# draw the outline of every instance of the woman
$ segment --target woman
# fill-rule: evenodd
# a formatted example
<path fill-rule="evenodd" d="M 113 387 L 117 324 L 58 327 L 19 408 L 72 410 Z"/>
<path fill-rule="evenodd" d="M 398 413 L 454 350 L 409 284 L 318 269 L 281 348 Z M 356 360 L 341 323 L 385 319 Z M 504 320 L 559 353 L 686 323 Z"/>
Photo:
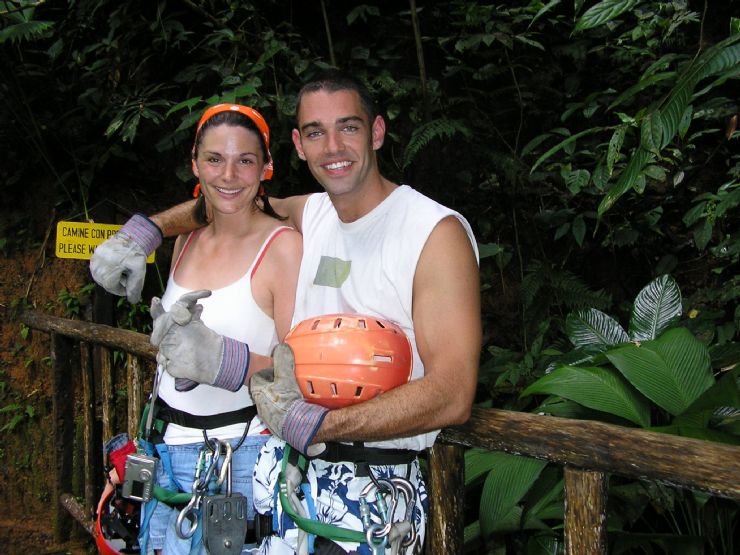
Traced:
<path fill-rule="evenodd" d="M 203 324 L 221 335 L 248 344 L 252 355 L 248 376 L 260 367 L 256 360 L 268 361 L 273 348 L 289 330 L 293 311 L 296 281 L 301 257 L 301 238 L 297 232 L 282 225 L 280 217 L 272 210 L 261 183 L 272 176 L 268 126 L 260 114 L 247 106 L 223 104 L 208 108 L 198 124 L 192 158 L 192 171 L 200 181 L 200 198 L 195 208 L 205 227 L 176 240 L 169 280 L 159 308 L 153 301 L 153 311 L 168 310 L 184 294 L 203 289 L 213 292 L 209 297 L 201 299 Z M 158 461 L 157 484 L 165 488 L 191 492 L 200 453 L 208 453 L 204 438 L 214 438 L 232 445 L 232 491 L 247 496 L 248 519 L 254 519 L 251 484 L 255 460 L 269 433 L 256 415 L 245 424 L 244 410 L 253 405 L 246 384 L 234 392 L 209 385 L 177 380 L 161 369 L 157 418 L 168 422 L 163 437 L 167 455 Z M 206 553 L 198 532 L 188 539 L 179 538 L 175 527 L 181 507 L 173 508 L 159 501 L 144 529 L 148 536 L 147 549 L 166 554 Z M 187 532 L 191 523 L 186 519 L 181 529 Z"/>

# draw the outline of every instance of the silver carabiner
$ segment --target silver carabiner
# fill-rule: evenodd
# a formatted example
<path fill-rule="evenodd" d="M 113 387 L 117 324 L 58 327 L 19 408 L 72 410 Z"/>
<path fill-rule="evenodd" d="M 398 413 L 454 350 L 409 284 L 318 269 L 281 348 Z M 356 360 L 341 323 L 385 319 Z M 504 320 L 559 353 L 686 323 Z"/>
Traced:
<path fill-rule="evenodd" d="M 216 486 L 220 488 L 226 479 L 230 471 L 232 457 L 233 455 L 233 450 L 231 444 L 228 442 L 222 442 L 221 444 L 225 446 L 226 453 L 225 454 L 224 461 L 222 464 L 220 473 L 218 478 L 216 482 Z M 227 485 L 230 487 L 230 484 Z M 230 494 L 230 490 L 228 493 Z"/>
<path fill-rule="evenodd" d="M 401 544 L 403 548 L 410 546 L 417 539 L 417 531 L 413 517 L 416 501 L 416 491 L 410 481 L 404 478 L 394 477 L 391 480 L 396 490 L 403 494 L 406 505 L 406 511 L 404 521 L 409 523 L 411 530 L 405 535 Z"/>
<path fill-rule="evenodd" d="M 188 504 L 178 515 L 176 522 L 176 535 L 181 539 L 188 539 L 193 536 L 198 526 L 198 511 L 200 507 L 201 494 L 195 493 Z M 186 533 L 182 531 L 182 525 L 186 518 L 191 523 Z"/>
<path fill-rule="evenodd" d="M 371 550 L 373 555 L 384 555 L 385 549 L 386 538 L 381 531 L 384 527 L 379 524 L 370 524 L 372 525 L 366 529 L 366 537 L 367 543 Z"/>

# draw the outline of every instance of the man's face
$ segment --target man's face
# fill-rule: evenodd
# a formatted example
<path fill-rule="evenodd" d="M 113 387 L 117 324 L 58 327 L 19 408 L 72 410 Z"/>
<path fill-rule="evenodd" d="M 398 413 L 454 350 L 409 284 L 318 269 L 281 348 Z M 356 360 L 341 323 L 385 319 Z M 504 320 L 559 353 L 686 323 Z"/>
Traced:
<path fill-rule="evenodd" d="M 359 191 L 374 179 L 379 177 L 375 152 L 383 143 L 385 128 L 383 119 L 379 116 L 370 123 L 356 92 L 347 90 L 333 92 L 319 91 L 302 96 L 298 118 L 298 129 L 293 130 L 293 141 L 300 158 L 306 161 L 311 172 L 330 195 L 337 196 Z"/>

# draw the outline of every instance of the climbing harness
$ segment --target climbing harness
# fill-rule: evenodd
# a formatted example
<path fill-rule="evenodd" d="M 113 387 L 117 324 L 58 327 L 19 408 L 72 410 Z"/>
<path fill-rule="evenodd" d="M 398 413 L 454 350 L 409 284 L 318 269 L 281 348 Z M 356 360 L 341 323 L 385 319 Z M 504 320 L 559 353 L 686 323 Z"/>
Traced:
<path fill-rule="evenodd" d="M 180 538 L 203 543 L 210 555 L 227 555 L 240 552 L 245 542 L 249 543 L 257 540 L 247 534 L 258 534 L 258 527 L 247 519 L 247 502 L 244 496 L 237 493 L 231 494 L 231 462 L 233 454 L 246 439 L 251 422 L 256 414 L 256 407 L 251 406 L 233 411 L 211 415 L 196 415 L 171 407 L 158 397 L 159 381 L 163 368 L 160 364 L 155 378 L 150 401 L 145 407 L 139 430 L 139 451 L 155 460 L 159 457 L 167 475 L 174 476 L 169 453 L 164 438 L 167 426 L 171 423 L 203 430 L 204 444 L 196 464 L 194 481 L 189 491 L 181 491 L 178 483 L 171 479 L 168 487 L 162 487 L 154 483 L 152 500 L 146 505 L 138 542 L 146 547 L 149 521 L 157 502 L 162 502 L 179 511 L 176 523 L 175 534 Z M 230 425 L 242 422 L 245 426 L 242 436 L 233 448 L 229 442 L 207 437 L 207 430 Z M 226 492 L 219 497 L 220 489 L 224 483 Z M 270 532 L 262 525 L 260 532 Z M 211 518 L 210 524 L 204 516 L 209 514 Z M 219 461 L 223 455 L 223 461 L 219 470 Z M 221 501 L 221 496 L 230 499 Z"/>
<path fill-rule="evenodd" d="M 416 490 L 408 479 L 400 477 L 385 479 L 376 478 L 367 464 L 367 471 L 371 480 L 361 493 L 359 498 L 361 519 L 364 531 L 349 529 L 316 520 L 310 491 L 304 479 L 309 460 L 286 444 L 281 469 L 278 477 L 279 499 L 284 512 L 294 521 L 299 530 L 298 547 L 298 554 L 313 552 L 313 536 L 320 536 L 334 541 L 358 543 L 367 543 L 374 555 L 384 555 L 387 548 L 391 555 L 400 554 L 400 549 L 410 546 L 416 541 L 417 533 L 413 519 L 416 502 Z M 400 498 L 402 495 L 406 509 L 402 519 L 395 520 Z M 309 516 L 301 501 L 301 497 L 305 500 L 313 517 Z M 401 457 L 400 452 L 390 456 Z"/>

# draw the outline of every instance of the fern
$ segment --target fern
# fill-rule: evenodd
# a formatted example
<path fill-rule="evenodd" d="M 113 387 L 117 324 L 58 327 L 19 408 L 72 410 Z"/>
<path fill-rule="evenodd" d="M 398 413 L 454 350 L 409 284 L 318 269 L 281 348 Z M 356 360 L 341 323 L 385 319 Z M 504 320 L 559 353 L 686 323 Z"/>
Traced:
<path fill-rule="evenodd" d="M 611 305 L 611 297 L 605 291 L 593 291 L 577 276 L 569 271 L 552 267 L 540 261 L 534 261 L 528 266 L 526 274 L 522 282 L 521 298 L 525 313 L 541 309 L 544 304 L 561 304 L 569 311 L 589 307 L 605 309 Z"/>
<path fill-rule="evenodd" d="M 29 41 L 34 39 L 43 37 L 46 32 L 53 28 L 54 24 L 48 21 L 30 21 L 8 26 L 0 31 L 0 44 L 9 40 L 13 42 Z"/>
<path fill-rule="evenodd" d="M 440 138 L 445 138 L 449 139 L 459 134 L 467 138 L 471 138 L 472 134 L 469 128 L 463 123 L 457 120 L 452 120 L 445 118 L 441 118 L 426 123 L 415 129 L 405 150 L 404 156 L 403 169 L 407 168 L 419 153 L 430 143 L 435 139 Z"/>

